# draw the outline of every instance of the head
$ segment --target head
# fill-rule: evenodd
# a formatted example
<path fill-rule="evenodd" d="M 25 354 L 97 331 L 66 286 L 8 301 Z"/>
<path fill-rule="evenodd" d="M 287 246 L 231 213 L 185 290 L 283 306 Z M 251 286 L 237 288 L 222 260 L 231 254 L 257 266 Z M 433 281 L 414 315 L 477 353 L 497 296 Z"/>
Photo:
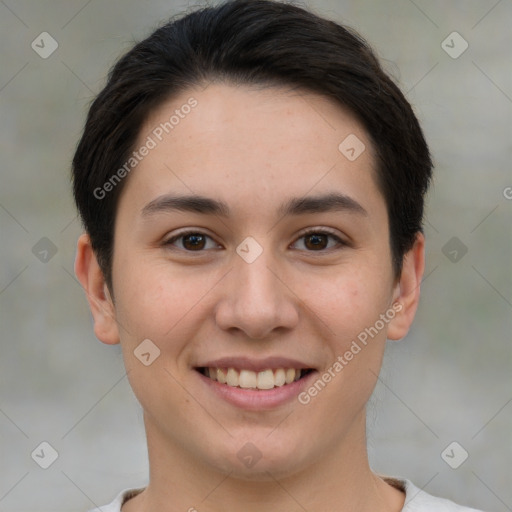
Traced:
<path fill-rule="evenodd" d="M 312 91 L 329 98 L 348 109 L 364 127 L 375 152 L 375 180 L 386 202 L 389 224 L 390 245 L 395 275 L 399 276 L 404 254 L 411 248 L 417 233 L 422 230 L 424 197 L 430 181 L 432 164 L 422 131 L 411 107 L 398 88 L 383 70 L 368 44 L 354 31 L 293 5 L 262 0 L 250 1 L 242 0 L 200 10 L 166 24 L 123 56 L 111 70 L 107 84 L 94 101 L 89 111 L 84 131 L 73 160 L 74 198 L 111 292 L 114 226 L 119 198 L 137 162 L 129 163 L 144 121 L 167 100 L 192 87 L 202 87 L 214 81 L 228 82 L 235 85 L 265 87 L 282 86 Z"/>
<path fill-rule="evenodd" d="M 422 216 L 432 165 L 422 131 L 409 103 L 381 67 L 370 47 L 353 31 L 290 4 L 261 0 L 238 0 L 202 9 L 165 24 L 123 56 L 112 69 L 105 87 L 93 102 L 73 162 L 74 195 L 87 234 L 80 240 L 76 271 L 89 296 L 97 337 L 106 343 L 121 343 L 132 386 L 143 407 L 154 439 L 181 446 L 200 461 L 227 471 L 240 462 L 235 455 L 250 440 L 264 455 L 260 467 L 290 472 L 289 463 L 305 467 L 342 439 L 356 438 L 363 420 L 363 411 L 379 371 L 386 338 L 399 339 L 406 334 L 416 310 L 423 264 Z M 198 402 L 207 386 L 203 368 L 211 363 L 256 366 L 264 360 L 271 366 L 308 364 L 309 383 L 302 390 L 302 400 L 256 410 L 219 399 L 213 410 Z M 147 367 L 133 354 L 145 339 L 152 340 L 145 350 L 160 355 Z M 304 431 L 293 433 L 298 421 L 309 434 L 320 434 L 304 446 Z M 268 432 L 291 411 L 291 415 L 270 438 Z M 324 375 L 325 389 L 308 392 Z M 329 409 L 335 403 L 344 413 Z M 280 361 L 286 353 L 293 361 Z"/>

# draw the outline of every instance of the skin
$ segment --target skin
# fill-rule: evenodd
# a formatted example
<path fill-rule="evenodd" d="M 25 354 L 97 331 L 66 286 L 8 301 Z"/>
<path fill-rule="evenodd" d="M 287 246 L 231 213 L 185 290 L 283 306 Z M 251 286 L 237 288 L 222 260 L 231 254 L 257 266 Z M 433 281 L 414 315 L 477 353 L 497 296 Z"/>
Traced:
<path fill-rule="evenodd" d="M 365 406 L 375 386 L 387 338 L 393 340 L 405 337 L 416 311 L 424 265 L 424 237 L 420 234 L 405 257 L 401 277 L 393 275 L 385 200 L 376 185 L 373 150 L 365 130 L 349 112 L 327 98 L 309 92 L 214 83 L 207 87 L 188 90 L 155 110 L 140 132 L 139 144 L 192 95 L 199 103 L 144 159 L 129 176 L 118 206 L 114 242 L 112 295 L 106 285 L 86 233 L 79 238 L 75 271 L 87 294 L 98 339 L 107 344 L 121 343 L 129 381 L 144 411 L 150 466 L 150 481 L 145 491 L 124 504 L 123 512 L 182 511 L 195 507 L 200 512 L 233 510 L 326 511 L 401 511 L 405 496 L 369 469 L 365 430 Z M 193 369 L 198 363 L 224 356 L 289 357 L 306 362 L 321 374 L 346 352 L 358 334 L 374 324 L 397 300 L 403 307 L 307 406 L 293 400 L 271 410 L 243 411 L 212 394 Z M 144 216 L 141 210 L 151 201 L 167 193 L 203 195 L 226 202 L 231 211 L 230 217 L 164 210 Z M 345 193 L 362 206 L 367 214 L 346 210 L 280 217 L 276 210 L 286 199 L 333 192 Z M 149 366 L 142 365 L 132 351 L 147 337 L 160 348 L 160 356 Z M 180 238 L 171 246 L 164 243 L 187 227 L 210 236 L 199 251 Z M 356 134 L 367 149 L 351 162 L 337 148 L 349 134 Z M 250 265 L 236 253 L 237 246 L 250 235 L 264 250 Z M 318 250 L 302 232 L 307 228 L 331 228 L 345 243 L 327 237 Z M 262 458 L 249 469 L 236 456 L 247 441 L 255 444 Z"/>

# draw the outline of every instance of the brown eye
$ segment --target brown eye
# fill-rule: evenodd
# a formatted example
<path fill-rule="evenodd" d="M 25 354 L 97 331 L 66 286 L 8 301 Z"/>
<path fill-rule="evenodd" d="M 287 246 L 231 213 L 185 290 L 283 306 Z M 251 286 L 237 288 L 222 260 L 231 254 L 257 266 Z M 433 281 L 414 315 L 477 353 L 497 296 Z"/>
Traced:
<path fill-rule="evenodd" d="M 189 252 L 201 252 L 206 248 L 208 240 L 212 240 L 210 236 L 207 235 L 200 232 L 194 232 L 190 231 L 176 235 L 165 242 L 164 246 L 173 246 L 179 249 L 185 250 Z M 176 244 L 174 243 L 180 240 L 180 243 Z M 218 247 L 214 243 L 213 246 Z"/>
<path fill-rule="evenodd" d="M 311 252 L 325 252 L 325 250 L 333 249 L 337 247 L 340 248 L 347 245 L 340 237 L 335 234 L 325 230 L 311 230 L 301 235 L 300 240 L 304 240 L 304 250 Z M 330 241 L 334 240 L 334 244 Z"/>
<path fill-rule="evenodd" d="M 309 234 L 304 237 L 306 241 L 305 246 L 309 249 L 313 249 L 315 250 L 320 249 L 324 249 L 327 245 L 329 236 L 325 234 L 319 233 L 312 233 L 314 234 Z"/>
<path fill-rule="evenodd" d="M 183 239 L 183 248 L 193 250 L 198 249 L 203 249 L 205 245 L 205 237 L 200 234 L 189 234 L 182 237 Z"/>

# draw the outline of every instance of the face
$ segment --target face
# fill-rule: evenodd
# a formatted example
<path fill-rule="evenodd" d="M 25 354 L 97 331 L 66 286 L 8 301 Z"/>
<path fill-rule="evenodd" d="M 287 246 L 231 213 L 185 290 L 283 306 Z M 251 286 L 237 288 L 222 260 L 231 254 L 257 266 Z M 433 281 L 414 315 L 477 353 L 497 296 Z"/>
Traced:
<path fill-rule="evenodd" d="M 326 98 L 313 93 L 212 84 L 204 89 L 191 89 L 161 106 L 142 128 L 137 146 L 153 146 L 129 174 L 118 205 L 114 244 L 112 317 L 97 321 L 96 334 L 107 343 L 121 342 L 129 380 L 144 410 L 149 443 L 196 460 L 199 464 L 246 478 L 263 478 L 267 471 L 283 476 L 315 465 L 320 459 L 340 453 L 349 444 L 364 443 L 364 409 L 379 373 L 386 337 L 397 338 L 404 336 L 416 307 L 406 302 L 421 270 L 418 256 L 406 259 L 401 280 L 393 276 L 386 203 L 376 184 L 373 150 L 366 132 L 350 113 Z M 162 129 L 175 113 L 172 128 Z"/>

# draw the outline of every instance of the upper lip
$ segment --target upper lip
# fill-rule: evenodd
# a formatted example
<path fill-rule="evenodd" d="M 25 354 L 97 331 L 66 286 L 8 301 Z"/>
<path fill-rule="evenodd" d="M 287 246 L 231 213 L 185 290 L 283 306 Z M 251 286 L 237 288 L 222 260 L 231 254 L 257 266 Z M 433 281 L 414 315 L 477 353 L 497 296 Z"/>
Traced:
<path fill-rule="evenodd" d="M 200 368 L 204 367 L 209 368 L 232 368 L 242 370 L 250 370 L 255 372 L 259 372 L 268 369 L 272 369 L 273 370 L 282 368 L 287 369 L 291 368 L 300 369 L 315 369 L 311 366 L 304 362 L 294 359 L 276 356 L 262 359 L 258 359 L 243 357 L 225 357 L 213 360 L 207 361 L 196 366 L 196 368 Z"/>

